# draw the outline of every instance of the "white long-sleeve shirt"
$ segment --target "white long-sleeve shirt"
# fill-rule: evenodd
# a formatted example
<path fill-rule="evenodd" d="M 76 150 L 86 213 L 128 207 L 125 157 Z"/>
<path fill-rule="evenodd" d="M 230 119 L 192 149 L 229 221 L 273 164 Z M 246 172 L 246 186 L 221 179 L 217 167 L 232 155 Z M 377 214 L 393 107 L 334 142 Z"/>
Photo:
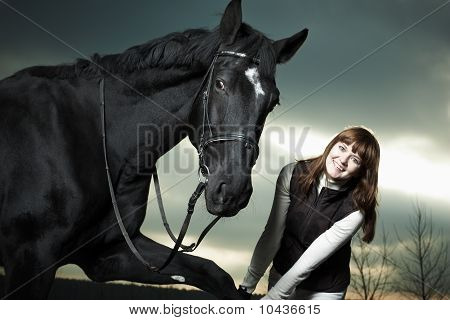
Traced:
<path fill-rule="evenodd" d="M 359 210 L 351 213 L 347 216 L 333 224 L 330 228 L 313 241 L 309 247 L 297 261 L 282 277 L 263 299 L 287 299 L 299 283 L 308 277 L 311 272 L 349 240 L 359 229 L 363 221 L 363 215 Z M 257 284 L 274 258 L 280 246 L 281 241 L 285 228 L 286 215 L 290 204 L 290 182 L 296 163 L 292 163 L 285 166 L 281 171 L 277 180 L 276 190 L 272 207 L 267 224 L 256 246 L 246 275 L 243 280 L 242 285 L 247 288 L 247 292 L 253 292 Z M 342 187 L 342 183 L 328 179 L 323 174 L 319 181 L 318 188 L 318 194 L 323 187 L 338 190 Z"/>

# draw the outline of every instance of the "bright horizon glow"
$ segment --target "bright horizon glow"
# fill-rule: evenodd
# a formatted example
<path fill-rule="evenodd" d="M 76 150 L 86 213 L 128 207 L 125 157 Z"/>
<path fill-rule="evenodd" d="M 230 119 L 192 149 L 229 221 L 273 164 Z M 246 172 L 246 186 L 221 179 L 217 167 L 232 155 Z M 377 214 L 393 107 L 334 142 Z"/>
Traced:
<path fill-rule="evenodd" d="M 393 190 L 397 190 L 410 195 L 418 195 L 425 196 L 441 200 L 446 202 L 450 202 L 450 190 L 447 185 L 450 178 L 450 161 L 442 161 L 449 156 L 440 154 L 434 150 L 434 145 L 432 141 L 419 137 L 405 137 L 391 141 L 383 145 L 379 176 L 380 185 L 384 188 Z"/>
<path fill-rule="evenodd" d="M 450 180 L 450 161 L 444 161 L 450 156 L 438 149 L 433 141 L 419 136 L 403 136 L 385 142 L 380 139 L 381 157 L 379 171 L 379 187 L 384 189 L 393 190 L 409 195 L 429 197 L 450 203 L 450 190 L 445 183 Z M 289 154 L 295 154 L 296 159 L 307 158 L 321 154 L 331 137 L 327 138 L 325 134 L 309 132 L 300 150 L 296 148 L 288 141 L 281 143 L 277 135 L 266 137 L 272 146 L 279 150 L 271 153 L 272 157 L 270 161 L 274 161 L 273 157 L 285 157 L 289 158 Z M 295 141 L 299 140 L 300 136 L 290 137 Z M 288 130 L 284 133 L 288 136 Z"/>
<path fill-rule="evenodd" d="M 450 154 L 445 150 L 439 150 L 435 142 L 425 137 L 410 135 L 398 135 L 385 142 L 380 138 L 381 155 L 379 173 L 379 189 L 394 190 L 408 195 L 428 197 L 450 203 L 450 190 L 444 183 L 450 180 Z M 261 151 L 260 158 L 253 170 L 268 177 L 272 175 L 277 175 L 283 166 L 296 160 L 305 159 L 320 155 L 333 136 L 311 130 L 306 133 L 306 137 L 302 144 L 302 125 L 295 127 L 270 128 L 264 131 L 259 144 Z M 166 171 L 176 174 L 180 167 L 185 169 L 184 175 L 197 170 L 196 151 L 187 139 L 184 139 L 181 144 L 172 150 L 160 163 L 160 168 L 164 166 Z M 179 158 L 178 170 L 174 164 L 175 158 Z"/>

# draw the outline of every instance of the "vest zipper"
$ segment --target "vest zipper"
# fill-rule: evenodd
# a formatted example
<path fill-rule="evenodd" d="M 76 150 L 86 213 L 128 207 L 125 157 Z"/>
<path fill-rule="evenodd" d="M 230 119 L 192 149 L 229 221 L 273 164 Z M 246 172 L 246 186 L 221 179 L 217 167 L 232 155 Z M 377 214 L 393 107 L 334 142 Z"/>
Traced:
<path fill-rule="evenodd" d="M 316 196 L 313 202 L 313 205 L 309 205 L 307 214 L 305 218 L 305 222 L 303 225 L 303 227 L 300 234 L 301 235 L 301 239 L 303 239 L 303 245 L 304 243 L 304 237 L 307 226 L 308 226 L 312 216 L 313 211 L 316 207 L 323 193 L 324 189 L 323 186 L 320 192 L 321 193 L 317 193 L 317 189 L 314 190 Z"/>

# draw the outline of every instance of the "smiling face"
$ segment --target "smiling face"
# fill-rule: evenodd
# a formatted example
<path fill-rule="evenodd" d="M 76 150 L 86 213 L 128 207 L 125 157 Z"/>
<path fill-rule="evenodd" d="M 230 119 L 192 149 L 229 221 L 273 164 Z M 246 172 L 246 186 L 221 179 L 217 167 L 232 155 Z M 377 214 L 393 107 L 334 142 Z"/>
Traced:
<path fill-rule="evenodd" d="M 341 180 L 339 181 L 347 180 L 358 175 L 362 164 L 362 161 L 360 156 L 352 151 L 354 143 L 348 145 L 343 142 L 337 142 L 331 149 L 326 159 L 326 170 L 329 177 L 335 180 Z"/>

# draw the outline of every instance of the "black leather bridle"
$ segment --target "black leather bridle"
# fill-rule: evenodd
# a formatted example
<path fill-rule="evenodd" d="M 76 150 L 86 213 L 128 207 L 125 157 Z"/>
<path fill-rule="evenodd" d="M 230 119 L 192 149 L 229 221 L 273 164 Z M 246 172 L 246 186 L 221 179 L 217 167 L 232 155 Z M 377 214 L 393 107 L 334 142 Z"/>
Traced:
<path fill-rule="evenodd" d="M 169 235 L 175 244 L 170 254 L 162 265 L 158 267 L 153 265 L 146 261 L 132 242 L 124 225 L 122 219 L 118 206 L 110 174 L 107 154 L 106 131 L 105 104 L 105 82 L 103 78 L 99 82 L 100 97 L 102 121 L 102 133 L 104 157 L 109 188 L 114 212 L 121 232 L 128 246 L 137 259 L 142 263 L 150 270 L 155 272 L 159 272 L 169 265 L 177 252 L 191 252 L 195 250 L 212 227 L 216 224 L 220 217 L 216 217 L 203 231 L 196 242 L 189 245 L 181 244 L 187 231 L 195 206 L 196 202 L 205 189 L 208 182 L 208 176 L 210 172 L 205 160 L 204 154 L 208 146 L 214 143 L 218 143 L 230 141 L 238 141 L 244 143 L 246 147 L 254 152 L 251 165 L 253 166 L 259 154 L 259 148 L 257 142 L 252 138 L 240 133 L 235 133 L 214 135 L 208 113 L 209 96 L 211 88 L 214 69 L 218 57 L 223 56 L 229 56 L 239 58 L 248 59 L 255 64 L 259 64 L 259 59 L 247 56 L 246 54 L 232 51 L 220 51 L 215 54 L 206 74 L 203 79 L 199 89 L 195 95 L 192 104 L 194 105 L 205 83 L 207 83 L 202 97 L 203 115 L 202 131 L 200 137 L 200 142 L 198 147 L 199 161 L 199 183 L 189 200 L 188 205 L 187 214 L 177 239 L 169 227 L 164 210 L 156 167 L 152 175 L 156 191 L 159 208 L 164 225 Z M 205 136 L 205 128 L 207 125 L 209 129 L 209 136 Z"/>
<path fill-rule="evenodd" d="M 257 142 L 252 138 L 239 133 L 233 133 L 217 135 L 214 135 L 211 128 L 212 126 L 209 120 L 208 108 L 209 102 L 209 96 L 211 88 L 215 65 L 219 56 L 229 56 L 251 60 L 250 61 L 255 64 L 259 64 L 260 60 L 256 58 L 249 57 L 245 54 L 231 51 L 218 51 L 215 55 L 213 60 L 201 84 L 199 92 L 195 95 L 194 100 L 195 101 L 206 80 L 207 81 L 205 89 L 203 93 L 203 111 L 202 132 L 200 138 L 200 143 L 198 149 L 200 171 L 206 178 L 209 173 L 209 169 L 206 164 L 204 157 L 204 152 L 208 146 L 214 143 L 229 141 L 240 141 L 244 143 L 246 147 L 253 150 L 255 154 L 253 160 L 252 167 L 259 154 L 259 148 Z M 206 138 L 205 131 L 205 127 L 208 126 L 210 135 Z"/>

